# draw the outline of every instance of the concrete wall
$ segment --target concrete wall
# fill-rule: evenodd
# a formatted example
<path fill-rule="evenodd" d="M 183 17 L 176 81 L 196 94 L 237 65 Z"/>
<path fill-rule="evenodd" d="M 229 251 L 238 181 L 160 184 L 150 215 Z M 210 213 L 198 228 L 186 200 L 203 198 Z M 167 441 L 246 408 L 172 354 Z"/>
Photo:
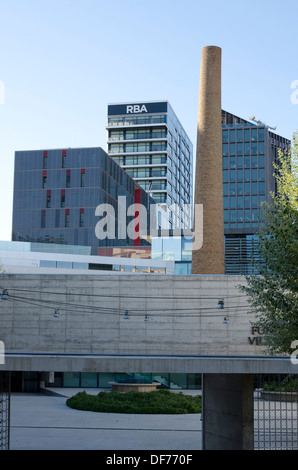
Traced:
<path fill-rule="evenodd" d="M 254 319 L 245 298 L 236 286 L 244 283 L 244 278 L 231 276 L 192 275 L 188 276 L 156 275 L 102 275 L 92 276 L 70 275 L 32 275 L 0 274 L 0 289 L 8 289 L 10 299 L 0 302 L 1 323 L 0 340 L 4 342 L 6 351 L 49 352 L 96 354 L 193 354 L 216 355 L 257 355 L 262 353 L 262 347 L 257 340 L 258 334 L 253 335 L 250 322 Z M 217 310 L 218 299 L 224 299 L 224 310 Z M 123 319 L 125 310 L 130 311 L 130 320 Z M 59 309 L 60 314 L 58 318 L 53 317 L 55 307 Z M 230 317 L 228 323 L 224 323 L 224 316 Z M 145 315 L 149 315 L 149 321 L 144 321 Z"/>

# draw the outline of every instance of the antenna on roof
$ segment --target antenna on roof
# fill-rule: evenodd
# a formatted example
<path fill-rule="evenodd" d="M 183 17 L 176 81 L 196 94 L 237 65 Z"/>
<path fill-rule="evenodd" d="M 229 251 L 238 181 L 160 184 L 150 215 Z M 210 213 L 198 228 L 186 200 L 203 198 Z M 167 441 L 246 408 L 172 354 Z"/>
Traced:
<path fill-rule="evenodd" d="M 270 129 L 275 130 L 276 130 L 276 126 L 274 127 L 272 127 L 264 123 L 259 120 L 255 119 L 255 116 L 252 116 L 248 118 L 253 121 L 258 125 L 260 126 L 264 126 Z"/>

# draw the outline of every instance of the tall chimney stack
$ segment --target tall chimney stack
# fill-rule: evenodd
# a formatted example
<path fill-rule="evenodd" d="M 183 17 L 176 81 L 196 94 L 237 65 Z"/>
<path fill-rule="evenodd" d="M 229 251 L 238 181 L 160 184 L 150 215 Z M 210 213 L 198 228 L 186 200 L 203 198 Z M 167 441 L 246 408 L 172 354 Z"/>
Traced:
<path fill-rule="evenodd" d="M 222 134 L 221 111 L 221 48 L 214 46 L 203 47 L 201 59 L 198 118 L 197 135 L 196 169 L 195 176 L 195 205 L 203 205 L 203 220 L 194 220 L 195 237 L 197 237 L 198 230 L 202 229 L 202 246 L 199 250 L 194 247 L 192 254 L 192 274 L 225 274 L 224 243 L 223 198 L 222 163 Z"/>

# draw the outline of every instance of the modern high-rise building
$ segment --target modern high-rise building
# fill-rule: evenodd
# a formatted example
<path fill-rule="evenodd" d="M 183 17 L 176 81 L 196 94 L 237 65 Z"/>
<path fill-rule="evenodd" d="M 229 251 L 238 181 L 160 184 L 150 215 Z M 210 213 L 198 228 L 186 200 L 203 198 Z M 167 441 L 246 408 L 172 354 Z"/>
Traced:
<path fill-rule="evenodd" d="M 13 207 L 12 240 L 67 245 L 91 246 L 91 255 L 98 255 L 98 247 L 115 246 L 131 246 L 148 244 L 140 237 L 131 237 L 126 229 L 130 222 L 134 223 L 135 217 L 127 213 L 128 208 L 137 203 L 143 204 L 146 208 L 155 203 L 145 191 L 137 185 L 133 178 L 111 159 L 101 147 L 96 148 L 78 148 L 20 151 L 15 152 L 14 193 Z M 102 232 L 110 232 L 105 236 L 99 236 L 96 232 L 97 223 L 107 214 L 95 211 L 98 206 L 104 208 L 103 204 L 108 204 L 110 209 L 108 213 L 107 227 L 102 227 Z M 125 211 L 126 218 L 120 217 L 120 196 L 122 203 L 121 209 Z M 148 225 L 150 222 L 150 211 L 148 211 Z"/>
<path fill-rule="evenodd" d="M 169 228 L 175 228 L 182 221 L 175 211 L 168 208 L 180 208 L 183 213 L 182 218 L 187 216 L 187 208 L 192 207 L 193 199 L 193 148 L 190 140 L 168 101 L 149 102 L 127 103 L 109 104 L 107 113 L 108 153 L 137 183 L 141 187 L 149 193 L 157 203 L 167 211 L 170 221 Z M 182 222 L 181 228 L 190 226 L 189 219 Z"/>
<path fill-rule="evenodd" d="M 278 155 L 279 151 L 287 153 L 291 146 L 291 141 L 277 134 L 265 124 L 258 121 L 252 122 L 222 110 L 222 138 L 223 194 L 225 261 L 225 273 L 233 275 L 257 274 L 253 260 L 259 258 L 256 234 L 259 224 L 259 216 L 261 204 L 265 201 L 269 202 L 272 193 L 276 193 L 276 184 L 274 164 L 278 164 Z M 164 239 L 156 237 L 152 241 L 152 257 L 156 259 L 175 259 L 175 272 L 181 274 L 187 274 L 191 273 L 192 255 L 191 243 L 185 236 L 178 240 L 173 237 Z"/>
<path fill-rule="evenodd" d="M 270 202 L 271 194 L 276 192 L 276 180 L 274 176 L 275 171 L 274 164 L 278 163 L 278 154 L 279 150 L 286 152 L 290 151 L 291 141 L 273 132 L 274 129 L 259 121 L 249 121 L 222 110 L 223 179 L 224 215 L 225 249 L 226 274 L 248 274 L 253 272 L 252 257 L 257 257 L 255 232 L 259 224 L 259 213 L 261 205 L 265 201 Z"/>

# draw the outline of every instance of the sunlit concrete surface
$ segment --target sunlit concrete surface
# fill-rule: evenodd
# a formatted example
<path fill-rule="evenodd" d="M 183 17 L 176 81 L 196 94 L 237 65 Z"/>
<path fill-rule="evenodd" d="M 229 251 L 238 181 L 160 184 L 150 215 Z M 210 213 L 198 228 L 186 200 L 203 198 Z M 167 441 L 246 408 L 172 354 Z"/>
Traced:
<path fill-rule="evenodd" d="M 50 396 L 42 394 L 21 394 L 13 393 L 11 399 L 11 421 L 10 450 L 150 450 L 201 450 L 202 430 L 201 414 L 173 415 L 143 415 L 104 413 L 98 413 L 71 409 L 66 404 L 67 396 Z M 62 393 L 70 395 L 78 392 L 78 389 L 63 389 Z M 98 391 L 87 390 L 88 393 L 98 393 Z"/>

